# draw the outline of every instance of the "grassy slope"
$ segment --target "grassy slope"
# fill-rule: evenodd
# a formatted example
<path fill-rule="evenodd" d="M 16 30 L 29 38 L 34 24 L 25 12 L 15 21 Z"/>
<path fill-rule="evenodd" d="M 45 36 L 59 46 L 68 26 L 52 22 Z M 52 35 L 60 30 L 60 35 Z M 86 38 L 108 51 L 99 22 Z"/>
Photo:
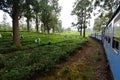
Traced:
<path fill-rule="evenodd" d="M 79 33 L 77 32 L 69 32 L 57 34 L 49 34 L 51 35 L 36 33 L 32 33 L 34 32 L 30 33 L 23 32 L 19 33 L 24 36 L 24 39 L 21 39 L 22 47 L 20 47 L 12 46 L 12 40 L 11 33 L 9 32 L 5 32 L 1 33 L 3 37 L 0 39 L 0 49 L 1 53 L 0 51 L 1 54 L 10 53 L 12 52 L 13 54 L 14 51 L 25 50 L 37 47 L 41 45 L 47 45 L 50 41 L 53 45 L 53 43 L 63 42 L 62 41 L 74 39 L 79 39 Z M 35 39 L 37 39 L 40 38 L 40 44 L 36 43 L 35 44 Z M 88 33 L 85 34 L 88 36 Z"/>
<path fill-rule="evenodd" d="M 46 35 L 48 34 L 31 33 L 27 33 L 25 32 L 19 33 L 25 36 L 23 37 L 25 38 L 21 39 L 22 47 L 12 46 L 12 38 L 10 35 L 11 33 L 7 32 L 3 33 L 2 33 L 3 38 L 0 39 L 0 54 L 1 52 L 0 57 L 0 80 L 9 80 L 7 79 L 14 80 L 22 80 L 30 78 L 33 75 L 38 72 L 45 75 L 47 72 L 51 72 L 55 70 L 56 64 L 61 63 L 59 62 L 64 61 L 66 60 L 68 56 L 73 54 L 75 50 L 81 47 L 83 43 L 85 43 L 87 39 L 84 39 L 79 37 L 79 33 L 68 33 L 54 34 Z M 41 40 L 39 44 L 34 42 L 35 38 L 36 40 L 37 38 L 41 38 L 39 39 Z M 5 56 L 3 55 L 2 54 L 5 54 Z"/>

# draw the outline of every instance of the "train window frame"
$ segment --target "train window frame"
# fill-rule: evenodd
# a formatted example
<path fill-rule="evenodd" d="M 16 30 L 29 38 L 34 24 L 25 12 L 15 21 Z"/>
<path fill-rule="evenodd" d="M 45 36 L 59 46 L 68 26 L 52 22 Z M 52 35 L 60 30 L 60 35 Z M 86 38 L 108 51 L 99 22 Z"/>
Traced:
<path fill-rule="evenodd" d="M 107 40 L 107 27 L 106 29 L 106 42 Z"/>
<path fill-rule="evenodd" d="M 119 54 L 119 50 L 120 50 L 119 46 L 120 47 L 120 37 L 119 34 L 116 33 L 119 33 L 118 31 L 119 31 L 120 28 L 120 13 L 116 16 L 116 18 L 114 19 L 114 21 L 113 21 L 113 40 L 112 40 L 112 47 L 114 51 L 118 54 Z M 116 34 L 117 34 L 117 35 Z"/>
<path fill-rule="evenodd" d="M 105 31 L 104 29 L 102 33 L 103 37 L 102 39 L 104 42 L 105 36 Z"/>
<path fill-rule="evenodd" d="M 107 41 L 107 28 L 105 28 L 105 41 Z"/>
<path fill-rule="evenodd" d="M 114 36 L 113 38 L 112 47 L 114 51 L 118 54 L 119 52 L 119 42 L 114 39 Z"/>
<path fill-rule="evenodd" d="M 111 37 L 112 33 L 111 35 L 112 29 L 112 22 L 108 27 L 108 40 L 107 41 L 110 46 L 111 41 Z"/>

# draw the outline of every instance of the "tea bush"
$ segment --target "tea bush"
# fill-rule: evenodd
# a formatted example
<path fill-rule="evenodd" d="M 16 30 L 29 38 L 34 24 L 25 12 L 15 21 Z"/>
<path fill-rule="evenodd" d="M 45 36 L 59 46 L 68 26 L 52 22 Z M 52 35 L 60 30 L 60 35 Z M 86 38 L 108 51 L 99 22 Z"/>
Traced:
<path fill-rule="evenodd" d="M 50 72 L 54 72 L 55 69 L 57 64 L 63 61 L 66 61 L 69 56 L 70 55 L 74 54 L 74 50 L 75 51 L 79 48 L 85 43 L 86 43 L 87 39 L 80 38 L 78 35 L 74 35 L 70 34 L 71 35 L 57 34 L 52 34 L 48 35 L 44 34 L 34 33 L 21 32 L 20 34 L 23 34 L 25 38 L 21 39 L 22 46 L 20 47 L 16 46 L 12 46 L 12 39 L 10 35 L 10 33 L 1 33 L 4 34 L 2 39 L 0 39 L 1 44 L 0 45 L 0 53 L 3 53 L 1 54 L 0 55 L 0 80 L 25 80 L 30 78 L 34 75 L 38 73 L 42 75 L 46 75 Z M 35 43 L 34 40 L 38 38 L 40 37 L 40 44 Z M 6 55 L 8 56 L 3 56 Z"/>

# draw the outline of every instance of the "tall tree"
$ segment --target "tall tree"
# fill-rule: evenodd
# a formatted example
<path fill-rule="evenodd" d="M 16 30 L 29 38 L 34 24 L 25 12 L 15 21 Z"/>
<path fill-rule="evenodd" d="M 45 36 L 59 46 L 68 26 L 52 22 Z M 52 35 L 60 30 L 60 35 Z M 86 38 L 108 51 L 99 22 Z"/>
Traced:
<path fill-rule="evenodd" d="M 18 46 L 22 45 L 20 43 L 18 31 L 19 27 L 18 29 L 18 23 L 19 9 L 19 0 L 1 0 L 0 5 L 0 9 L 4 11 L 5 12 L 9 13 L 9 15 L 10 15 L 12 19 L 12 24 L 13 22 L 12 26 L 13 24 L 13 43 Z"/>
<path fill-rule="evenodd" d="M 83 19 L 82 21 L 83 18 L 81 18 L 77 21 L 79 21 L 77 24 L 78 31 L 80 32 L 80 36 L 82 36 L 83 23 Z"/>
<path fill-rule="evenodd" d="M 1 0 L 0 3 L 0 9 L 4 11 L 5 12 L 6 12 L 10 15 L 12 19 L 13 33 L 13 44 L 17 46 L 21 46 L 20 40 L 19 37 L 19 25 L 18 21 L 20 16 L 21 16 L 21 13 L 23 9 L 21 7 L 24 3 L 28 2 L 32 3 L 34 1 L 30 0 Z"/>
<path fill-rule="evenodd" d="M 57 16 L 53 13 L 51 13 L 50 18 L 49 27 L 50 25 L 53 30 L 53 34 L 55 32 L 55 28 L 57 28 L 58 22 Z"/>
<path fill-rule="evenodd" d="M 56 24 L 58 20 L 58 18 L 57 18 L 61 9 L 58 4 L 58 0 L 42 0 L 41 3 L 41 7 L 43 7 L 41 10 L 41 21 L 43 22 L 44 26 L 44 32 L 46 30 L 48 34 L 51 32 L 49 32 L 52 27 L 54 30 L 55 25 L 52 24 L 55 24 Z M 54 13 L 54 14 L 53 15 L 53 13 Z M 52 20 L 52 21 L 51 22 L 51 20 Z M 53 23 L 53 22 L 54 22 L 55 23 Z"/>
<path fill-rule="evenodd" d="M 40 15 L 37 15 L 41 12 L 42 8 L 45 8 L 41 5 L 43 5 L 42 2 L 44 0 L 36 0 L 34 6 L 33 4 L 33 8 L 35 16 L 35 20 L 36 26 L 35 25 L 36 31 L 37 32 L 39 32 L 39 17 L 38 16 Z"/>
<path fill-rule="evenodd" d="M 87 27 L 87 19 L 91 18 L 90 17 L 90 13 L 91 13 L 93 8 L 92 4 L 92 0 L 85 0 L 87 1 L 80 0 L 76 0 L 76 1 L 73 7 L 74 8 L 72 12 L 72 15 L 76 15 L 78 19 L 78 23 L 77 26 L 78 24 L 82 26 L 80 26 L 81 28 L 82 29 L 83 27 L 83 37 L 85 37 L 85 30 Z M 82 31 L 82 30 L 81 30 L 81 31 Z"/>
<path fill-rule="evenodd" d="M 25 2 L 27 3 L 23 5 L 23 9 L 25 7 L 23 14 L 25 18 L 26 17 L 27 18 L 26 23 L 27 21 L 27 31 L 30 32 L 30 21 L 33 16 L 34 18 L 33 9 L 31 8 L 33 4 L 32 5 L 28 3 L 30 2 Z"/>
<path fill-rule="evenodd" d="M 49 26 L 50 18 L 52 10 L 50 6 L 48 4 L 42 13 L 42 19 L 41 19 L 44 24 L 45 30 L 47 30 L 48 35 L 50 32 L 49 32 L 51 28 L 50 27 L 52 26 Z"/>
<path fill-rule="evenodd" d="M 58 31 L 60 28 L 59 29 L 60 25 L 59 27 L 58 17 L 60 14 L 61 8 L 58 3 L 59 0 L 51 0 L 50 3 L 50 4 L 52 8 L 52 13 L 50 18 L 50 20 L 51 18 L 50 23 L 52 27 L 54 33 L 55 31 L 56 29 Z"/>

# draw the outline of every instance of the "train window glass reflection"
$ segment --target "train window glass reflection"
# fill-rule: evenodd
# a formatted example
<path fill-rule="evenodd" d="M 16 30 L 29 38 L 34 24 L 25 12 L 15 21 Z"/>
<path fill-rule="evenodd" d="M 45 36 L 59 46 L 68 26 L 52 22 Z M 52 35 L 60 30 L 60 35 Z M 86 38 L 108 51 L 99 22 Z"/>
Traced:
<path fill-rule="evenodd" d="M 111 32 L 112 28 L 112 25 L 110 24 L 108 28 L 108 43 L 112 42 L 111 41 L 111 34 L 112 30 Z"/>
<path fill-rule="evenodd" d="M 106 41 L 108 41 L 108 35 L 109 37 L 108 30 L 108 26 L 106 29 Z"/>
<path fill-rule="evenodd" d="M 112 45 L 115 50 L 118 51 L 119 49 L 120 36 L 120 13 L 114 21 L 114 30 L 113 41 Z"/>
<path fill-rule="evenodd" d="M 105 38 L 107 42 L 107 27 L 105 30 Z"/>

